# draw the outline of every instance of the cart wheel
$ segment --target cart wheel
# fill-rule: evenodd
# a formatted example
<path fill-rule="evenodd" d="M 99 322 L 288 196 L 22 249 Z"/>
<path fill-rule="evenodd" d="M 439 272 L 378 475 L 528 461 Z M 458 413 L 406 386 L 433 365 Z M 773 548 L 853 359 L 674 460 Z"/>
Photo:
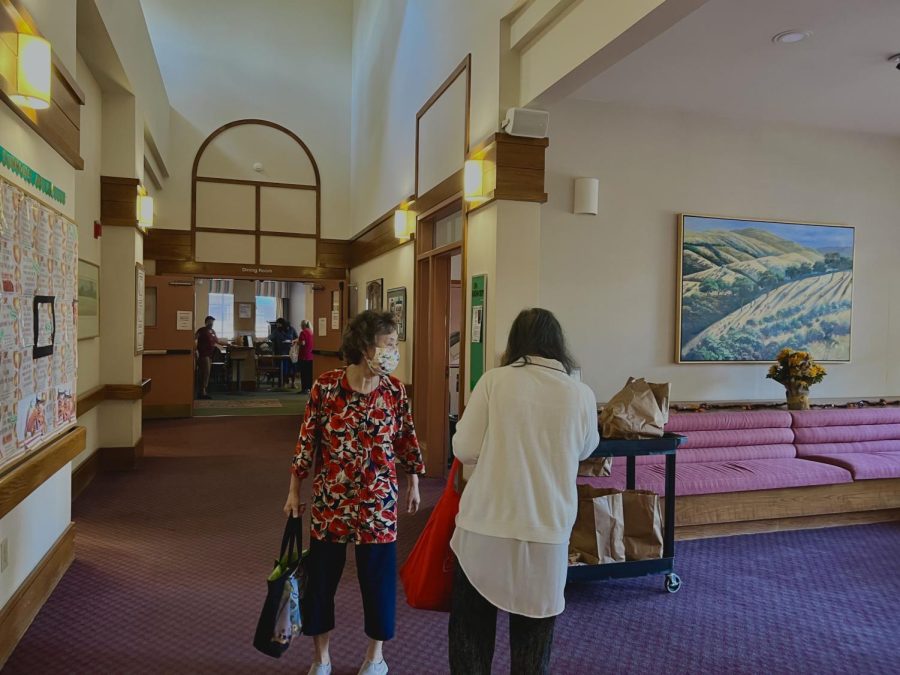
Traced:
<path fill-rule="evenodd" d="M 680 589 L 682 585 L 682 581 L 678 575 L 674 573 L 666 574 L 665 582 L 665 586 L 666 590 L 670 593 L 677 593 Z"/>

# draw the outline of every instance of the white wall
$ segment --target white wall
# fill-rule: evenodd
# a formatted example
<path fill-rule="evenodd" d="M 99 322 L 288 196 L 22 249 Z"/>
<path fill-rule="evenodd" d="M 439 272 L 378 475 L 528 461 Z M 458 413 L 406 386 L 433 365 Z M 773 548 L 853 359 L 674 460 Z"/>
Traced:
<path fill-rule="evenodd" d="M 358 232 L 414 192 L 416 113 L 468 53 L 472 53 L 472 73 L 470 135 L 473 144 L 497 130 L 499 119 L 499 90 L 500 18 L 516 3 L 511 0 L 456 0 L 449 2 L 400 1 L 382 2 L 355 0 L 353 18 L 352 187 L 352 234 Z"/>
<path fill-rule="evenodd" d="M 144 0 L 144 9 L 171 103 L 171 151 L 169 161 L 171 180 L 161 197 L 163 218 L 158 223 L 162 228 L 188 229 L 190 224 L 190 177 L 192 163 L 202 141 L 219 126 L 238 119 L 259 118 L 276 122 L 295 132 L 309 147 L 319 167 L 322 181 L 322 228 L 324 237 L 343 238 L 349 235 L 350 149 L 349 139 L 352 8 L 350 2 L 319 2 L 307 0 L 260 5 L 232 0 Z"/>
<path fill-rule="evenodd" d="M 632 375 L 673 382 L 673 400 L 779 399 L 784 393 L 777 384 L 765 379 L 766 365 L 675 365 L 676 214 L 680 212 L 849 224 L 856 227 L 851 364 L 829 364 L 826 380 L 812 390 L 814 397 L 865 397 L 900 394 L 900 192 L 896 174 L 900 161 L 900 139 L 748 122 L 568 100 L 552 108 L 553 130 L 548 156 L 550 201 L 542 208 L 541 304 L 557 314 L 583 367 L 583 378 L 604 402 Z M 600 214 L 596 217 L 572 214 L 572 180 L 579 175 L 600 178 Z"/>
<path fill-rule="evenodd" d="M 137 102 L 137 108 L 141 113 L 143 121 L 155 143 L 164 162 L 168 162 L 168 155 L 170 147 L 170 132 L 169 99 L 151 43 L 140 0 L 93 0 L 103 20 L 120 62 L 128 77 L 132 92 Z M 138 135 L 143 143 L 143 124 Z"/>
<path fill-rule="evenodd" d="M 81 155 L 84 161 L 84 170 L 76 173 L 75 188 L 78 198 L 76 204 L 76 221 L 79 233 L 79 258 L 101 266 L 101 241 L 93 237 L 93 222 L 100 219 L 100 181 L 102 118 L 102 91 L 80 54 L 77 59 L 76 79 L 84 92 L 86 102 L 81 111 Z M 102 380 L 100 374 L 101 340 L 100 336 L 78 341 L 78 393 L 83 394 L 100 385 Z M 95 452 L 99 444 L 100 407 L 96 407 L 78 419 L 78 423 L 87 429 L 86 449 L 72 462 L 73 470 Z"/>
<path fill-rule="evenodd" d="M 407 316 L 406 341 L 398 343 L 400 354 L 400 364 L 395 374 L 405 383 L 412 383 L 412 371 L 415 297 L 414 290 L 415 244 L 411 241 L 377 258 L 352 269 L 350 273 L 350 282 L 358 285 L 358 302 L 357 313 L 365 310 L 365 295 L 366 283 L 380 278 L 383 279 L 383 294 L 386 311 L 387 306 L 386 302 L 387 290 L 395 288 L 406 287 Z"/>

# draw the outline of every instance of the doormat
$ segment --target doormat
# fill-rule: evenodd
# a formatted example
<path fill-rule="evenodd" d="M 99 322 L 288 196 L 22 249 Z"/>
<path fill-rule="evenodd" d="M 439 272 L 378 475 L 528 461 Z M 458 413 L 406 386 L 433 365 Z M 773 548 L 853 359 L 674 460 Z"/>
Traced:
<path fill-rule="evenodd" d="M 234 409 L 280 408 L 284 407 L 280 401 L 273 399 L 250 399 L 246 400 L 198 400 L 194 402 L 194 408 L 211 408 Z"/>

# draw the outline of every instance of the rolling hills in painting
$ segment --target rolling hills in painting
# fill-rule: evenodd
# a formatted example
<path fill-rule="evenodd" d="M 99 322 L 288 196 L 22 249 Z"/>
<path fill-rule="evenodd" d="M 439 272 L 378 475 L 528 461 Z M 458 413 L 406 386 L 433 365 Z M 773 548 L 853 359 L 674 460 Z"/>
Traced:
<path fill-rule="evenodd" d="M 781 348 L 807 349 L 819 360 L 849 360 L 852 277 L 853 228 L 775 223 L 753 223 L 685 216 L 682 249 L 681 322 L 680 354 L 683 361 L 771 361 Z"/>

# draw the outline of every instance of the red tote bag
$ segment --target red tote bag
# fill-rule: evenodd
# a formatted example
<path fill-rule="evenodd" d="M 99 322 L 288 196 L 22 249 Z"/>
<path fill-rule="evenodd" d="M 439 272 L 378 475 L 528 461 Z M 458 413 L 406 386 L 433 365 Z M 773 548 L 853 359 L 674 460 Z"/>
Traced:
<path fill-rule="evenodd" d="M 453 579 L 455 568 L 455 557 L 449 545 L 455 529 L 455 519 L 459 509 L 460 495 L 455 488 L 455 477 L 461 465 L 458 460 L 454 460 L 444 492 L 435 506 L 418 540 L 400 570 L 400 576 L 406 595 L 408 604 L 414 608 L 441 611 L 450 611 Z"/>

